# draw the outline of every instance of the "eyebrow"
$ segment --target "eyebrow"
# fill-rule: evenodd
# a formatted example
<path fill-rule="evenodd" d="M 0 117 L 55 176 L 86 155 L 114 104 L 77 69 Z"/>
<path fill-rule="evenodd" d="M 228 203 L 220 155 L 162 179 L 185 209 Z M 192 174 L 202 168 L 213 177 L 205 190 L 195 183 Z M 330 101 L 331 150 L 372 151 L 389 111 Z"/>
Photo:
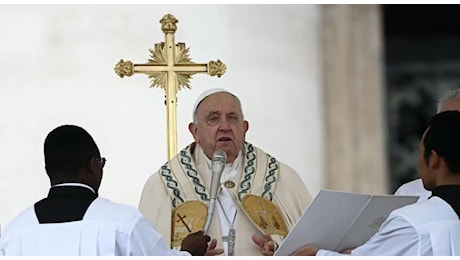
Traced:
<path fill-rule="evenodd" d="M 211 116 L 218 115 L 222 114 L 220 112 L 216 111 L 212 111 L 210 112 L 206 115 L 206 119 L 207 118 Z"/>

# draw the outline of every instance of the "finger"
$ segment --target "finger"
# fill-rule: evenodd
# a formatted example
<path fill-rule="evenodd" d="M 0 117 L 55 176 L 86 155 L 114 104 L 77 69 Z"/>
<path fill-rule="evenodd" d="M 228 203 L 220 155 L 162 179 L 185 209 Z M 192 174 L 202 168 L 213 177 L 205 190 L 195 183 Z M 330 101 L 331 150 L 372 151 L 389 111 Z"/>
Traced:
<path fill-rule="evenodd" d="M 261 248 L 265 247 L 264 246 L 264 239 L 263 239 L 257 235 L 252 235 L 252 239 L 254 243 L 258 245 Z"/>
<path fill-rule="evenodd" d="M 263 256 L 273 256 L 274 254 L 274 252 L 273 251 L 269 251 L 263 250 L 262 253 Z"/>
<path fill-rule="evenodd" d="M 204 255 L 207 256 L 212 256 L 219 255 L 224 253 L 224 250 L 222 249 L 213 249 L 215 250 L 210 250 L 205 253 Z"/>
<path fill-rule="evenodd" d="M 210 243 L 208 245 L 208 250 L 211 250 L 216 248 L 217 244 L 217 239 L 212 239 Z"/>
<path fill-rule="evenodd" d="M 295 250 L 295 251 L 290 254 L 290 256 L 300 256 L 301 255 L 302 247 Z"/>
<path fill-rule="evenodd" d="M 265 256 L 272 256 L 274 253 L 274 245 L 273 241 L 268 241 L 265 245 L 264 249 L 262 250 L 262 254 Z"/>
<path fill-rule="evenodd" d="M 268 233 L 267 232 L 264 236 L 264 237 L 266 240 L 267 241 L 272 241 L 272 238 L 270 234 Z"/>
<path fill-rule="evenodd" d="M 274 242 L 272 241 L 267 241 L 265 249 L 268 251 L 274 251 Z"/>

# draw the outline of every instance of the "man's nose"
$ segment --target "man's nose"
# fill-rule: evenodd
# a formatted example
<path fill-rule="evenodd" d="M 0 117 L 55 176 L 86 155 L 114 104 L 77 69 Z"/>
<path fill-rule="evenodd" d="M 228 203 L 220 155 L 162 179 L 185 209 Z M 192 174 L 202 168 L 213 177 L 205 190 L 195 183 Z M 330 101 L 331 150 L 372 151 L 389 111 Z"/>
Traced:
<path fill-rule="evenodd" d="M 230 125 L 226 119 L 223 119 L 221 122 L 219 129 L 221 131 L 226 131 L 230 130 Z"/>

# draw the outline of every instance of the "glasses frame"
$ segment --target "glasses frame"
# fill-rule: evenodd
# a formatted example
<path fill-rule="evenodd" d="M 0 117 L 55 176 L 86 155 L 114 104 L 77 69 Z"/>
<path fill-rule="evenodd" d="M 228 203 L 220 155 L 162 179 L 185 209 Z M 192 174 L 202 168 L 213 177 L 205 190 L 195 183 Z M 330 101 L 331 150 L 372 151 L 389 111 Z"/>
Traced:
<path fill-rule="evenodd" d="M 101 168 L 104 168 L 105 165 L 107 160 L 105 157 L 101 157 L 100 159 L 99 157 L 99 160 L 101 164 Z"/>

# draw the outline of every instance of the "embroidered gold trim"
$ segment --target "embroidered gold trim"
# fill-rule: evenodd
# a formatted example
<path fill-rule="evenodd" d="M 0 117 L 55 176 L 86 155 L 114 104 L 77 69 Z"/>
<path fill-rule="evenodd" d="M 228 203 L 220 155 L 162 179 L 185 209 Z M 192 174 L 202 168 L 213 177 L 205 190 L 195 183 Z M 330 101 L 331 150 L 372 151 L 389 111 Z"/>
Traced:
<path fill-rule="evenodd" d="M 180 247 L 182 241 L 188 234 L 196 232 L 203 229 L 206 220 L 207 214 L 207 205 L 199 201 L 186 201 L 175 208 L 172 213 L 172 218 L 171 247 Z"/>
<path fill-rule="evenodd" d="M 241 205 L 249 219 L 264 233 L 274 234 L 284 236 L 288 234 L 287 226 L 279 210 L 276 205 L 272 202 L 262 197 L 254 195 L 249 194 L 244 197 L 241 203 Z"/>

